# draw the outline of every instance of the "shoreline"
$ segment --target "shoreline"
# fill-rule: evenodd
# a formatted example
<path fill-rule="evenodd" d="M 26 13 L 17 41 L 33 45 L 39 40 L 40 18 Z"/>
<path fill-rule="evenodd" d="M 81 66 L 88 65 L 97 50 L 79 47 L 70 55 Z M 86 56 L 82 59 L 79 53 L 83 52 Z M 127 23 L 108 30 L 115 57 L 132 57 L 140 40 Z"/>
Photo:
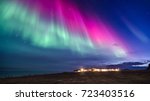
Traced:
<path fill-rule="evenodd" d="M 96 72 L 92 73 L 92 72 L 87 73 L 83 73 L 67 72 L 51 74 L 47 74 L 37 75 L 28 76 L 14 77 L 4 78 L 0 78 L 0 84 L 150 84 L 150 72 L 148 71 L 122 71 L 118 72 Z"/>

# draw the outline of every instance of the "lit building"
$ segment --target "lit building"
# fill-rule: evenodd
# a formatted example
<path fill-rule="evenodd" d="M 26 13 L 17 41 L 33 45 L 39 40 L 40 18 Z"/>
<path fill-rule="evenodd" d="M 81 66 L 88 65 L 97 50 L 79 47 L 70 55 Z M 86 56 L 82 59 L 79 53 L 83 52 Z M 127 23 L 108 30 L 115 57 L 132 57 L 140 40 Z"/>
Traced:
<path fill-rule="evenodd" d="M 74 71 L 77 72 L 117 72 L 121 70 L 118 68 L 81 68 L 77 70 Z"/>

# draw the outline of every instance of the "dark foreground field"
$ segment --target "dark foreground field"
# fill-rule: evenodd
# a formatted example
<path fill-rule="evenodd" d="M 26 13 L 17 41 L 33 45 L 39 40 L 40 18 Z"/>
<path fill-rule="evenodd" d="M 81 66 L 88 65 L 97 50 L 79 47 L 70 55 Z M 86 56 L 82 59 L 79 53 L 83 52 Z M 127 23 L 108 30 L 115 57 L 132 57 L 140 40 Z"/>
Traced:
<path fill-rule="evenodd" d="M 150 84 L 150 72 L 144 71 L 125 71 L 123 72 L 115 72 L 91 73 L 67 73 L 51 74 L 45 75 L 29 76 L 23 77 L 5 78 L 1 78 L 0 81 L 1 84 Z"/>

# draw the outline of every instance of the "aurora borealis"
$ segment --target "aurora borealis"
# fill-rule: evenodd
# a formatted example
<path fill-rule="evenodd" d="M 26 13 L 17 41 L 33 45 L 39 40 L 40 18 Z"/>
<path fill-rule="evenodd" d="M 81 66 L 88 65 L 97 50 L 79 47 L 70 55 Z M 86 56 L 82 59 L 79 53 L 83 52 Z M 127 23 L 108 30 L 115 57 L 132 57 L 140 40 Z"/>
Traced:
<path fill-rule="evenodd" d="M 97 62 L 101 63 L 103 61 L 108 63 L 113 61 L 130 60 L 134 59 L 138 60 L 143 59 L 149 59 L 149 54 L 148 50 L 150 50 L 149 42 L 150 34 L 149 28 L 150 22 L 149 18 L 150 16 L 150 2 L 147 0 L 121 0 L 123 1 L 117 0 L 10 0 L 2 0 L 0 3 L 0 39 L 0 53 L 2 57 L 0 61 L 1 65 L 1 71 L 10 68 L 15 68 L 23 70 L 25 69 L 30 70 L 34 69 L 41 70 L 57 70 L 61 71 L 61 69 L 72 68 L 75 66 L 87 64 L 86 61 L 92 61 L 92 65 L 96 65 Z"/>
<path fill-rule="evenodd" d="M 86 52 L 88 52 L 92 49 L 110 49 L 112 53 L 119 57 L 126 56 L 126 51 L 122 45 L 121 42 L 117 36 L 115 31 L 114 31 L 104 22 L 100 20 L 95 18 L 89 17 L 89 19 L 85 18 L 79 11 L 72 6 L 67 4 L 61 0 L 52 0 L 49 5 L 46 5 L 46 7 L 42 7 L 48 2 L 49 4 L 48 0 L 44 0 L 42 4 L 39 0 L 33 2 L 39 6 L 32 7 L 36 10 L 32 10 L 28 4 L 27 7 L 26 7 L 19 2 L 6 3 L 2 4 L 2 9 L 3 9 L 1 14 L 2 18 L 2 23 L 6 23 L 5 26 L 6 29 L 10 29 L 10 31 L 21 31 L 20 35 L 23 39 L 28 40 L 34 45 L 37 46 L 48 48 L 66 49 L 70 49 L 72 51 L 76 51 L 82 54 Z M 41 14 L 41 17 L 43 12 L 47 19 L 40 17 Z M 117 47 L 114 46 L 115 43 L 117 43 Z M 13 33 L 11 34 L 15 34 L 17 33 Z M 48 11 L 51 10 L 52 12 Z"/>

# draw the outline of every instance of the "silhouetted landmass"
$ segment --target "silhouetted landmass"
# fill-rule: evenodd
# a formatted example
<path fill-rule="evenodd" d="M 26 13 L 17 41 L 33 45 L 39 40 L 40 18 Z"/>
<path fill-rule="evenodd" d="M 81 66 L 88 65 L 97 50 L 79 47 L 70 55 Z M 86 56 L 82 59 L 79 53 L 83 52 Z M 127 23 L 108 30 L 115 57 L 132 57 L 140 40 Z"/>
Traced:
<path fill-rule="evenodd" d="M 75 72 L 70 73 L 66 73 L 52 74 L 46 75 L 28 76 L 24 77 L 6 78 L 0 79 L 0 83 L 5 84 L 150 84 L 150 72 L 146 71 L 123 71 L 119 72 L 109 72 L 91 73 L 73 73 Z"/>
<path fill-rule="evenodd" d="M 150 71 L 150 65 L 149 63 L 147 70 Z"/>
<path fill-rule="evenodd" d="M 145 66 L 144 65 L 148 63 L 149 61 L 146 62 L 125 62 L 118 64 L 114 64 L 104 65 L 90 66 L 86 66 L 83 68 L 94 68 L 92 67 L 97 68 L 120 68 L 122 70 L 131 70 L 133 69 L 137 70 L 135 69 L 142 70 L 143 70 L 148 67 Z M 143 66 L 142 66 L 142 65 L 143 65 Z"/>
<path fill-rule="evenodd" d="M 123 71 L 115 72 L 94 72 L 80 73 L 70 72 L 62 73 L 52 74 L 40 75 L 30 76 L 18 77 L 0 78 L 0 83 L 3 84 L 150 84 L 150 63 L 149 65 L 144 68 L 148 68 L 145 70 L 130 70 L 127 68 L 121 70 Z M 133 65 L 141 65 L 146 63 L 136 62 L 125 62 L 125 63 L 113 65 L 109 65 L 105 66 L 106 68 L 121 67 L 129 67 Z"/>

